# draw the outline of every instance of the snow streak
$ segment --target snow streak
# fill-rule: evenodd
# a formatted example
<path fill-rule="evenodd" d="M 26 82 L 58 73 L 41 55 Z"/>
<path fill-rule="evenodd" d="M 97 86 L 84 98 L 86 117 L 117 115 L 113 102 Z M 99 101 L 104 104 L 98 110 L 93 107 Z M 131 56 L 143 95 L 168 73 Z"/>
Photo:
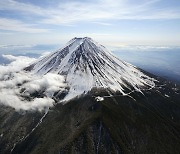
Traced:
<path fill-rule="evenodd" d="M 75 97 L 86 93 L 95 87 L 100 88 L 110 89 L 114 91 L 120 91 L 123 95 L 127 95 L 126 94 L 125 90 L 133 91 L 133 90 L 141 92 L 141 89 L 146 87 L 150 88 L 155 86 L 154 79 L 144 74 L 144 73 L 134 66 L 117 58 L 113 55 L 103 46 L 94 41 L 90 38 L 84 37 L 86 38 L 75 38 L 68 42 L 65 47 L 53 53 L 52 53 L 37 61 L 28 67 L 27 66 L 26 70 L 31 71 L 36 74 L 40 74 L 43 75 L 49 73 L 49 72 L 59 74 L 64 76 L 68 86 L 70 88 L 68 93 L 64 100 L 67 101 Z"/>

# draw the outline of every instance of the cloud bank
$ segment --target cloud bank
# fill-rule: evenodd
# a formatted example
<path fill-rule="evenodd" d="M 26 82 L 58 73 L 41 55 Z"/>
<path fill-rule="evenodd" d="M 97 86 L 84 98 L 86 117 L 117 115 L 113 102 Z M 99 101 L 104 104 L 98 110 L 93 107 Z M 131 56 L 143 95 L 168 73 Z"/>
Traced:
<path fill-rule="evenodd" d="M 150 51 L 148 52 L 157 51 L 162 51 L 175 50 L 179 50 L 180 48 L 180 46 L 159 46 L 143 45 L 121 45 L 114 47 L 109 47 L 114 51 L 140 51 L 138 52 L 143 51 L 141 52 Z"/>
<path fill-rule="evenodd" d="M 10 55 L 3 55 L 3 57 L 8 59 L 12 61 L 11 63 L 5 66 L 0 65 L 0 104 L 12 107 L 17 111 L 25 110 L 25 111 L 29 110 L 34 111 L 32 110 L 42 111 L 48 107 L 52 107 L 55 102 L 54 97 L 55 92 L 64 91 L 66 86 L 64 82 L 64 77 L 56 74 L 49 73 L 43 76 L 39 76 L 28 72 L 23 71 L 22 69 L 27 66 L 35 60 L 37 59 L 31 58 L 30 58 L 22 56 L 17 57 Z"/>

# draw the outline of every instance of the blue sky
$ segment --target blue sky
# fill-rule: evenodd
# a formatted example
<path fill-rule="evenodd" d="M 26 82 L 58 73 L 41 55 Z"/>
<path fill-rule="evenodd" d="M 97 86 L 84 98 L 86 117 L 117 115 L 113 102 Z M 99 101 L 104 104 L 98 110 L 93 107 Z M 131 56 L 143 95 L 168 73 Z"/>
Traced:
<path fill-rule="evenodd" d="M 79 37 L 88 36 L 106 46 L 113 46 L 115 47 L 127 45 L 147 45 L 170 46 L 180 46 L 180 0 L 105 0 L 0 0 L 0 46 L 7 45 L 19 45 L 42 44 L 63 44 L 75 36 Z"/>

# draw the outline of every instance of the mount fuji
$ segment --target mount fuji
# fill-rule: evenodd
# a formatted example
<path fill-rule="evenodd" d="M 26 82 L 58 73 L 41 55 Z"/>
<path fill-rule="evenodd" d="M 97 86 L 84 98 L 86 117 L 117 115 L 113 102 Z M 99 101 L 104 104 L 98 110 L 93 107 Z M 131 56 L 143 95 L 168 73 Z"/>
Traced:
<path fill-rule="evenodd" d="M 143 88 L 151 88 L 155 86 L 154 79 L 145 74 L 134 66 L 113 56 L 105 47 L 92 40 L 91 38 L 86 37 L 82 38 L 74 38 L 67 43 L 63 48 L 43 58 L 32 64 L 24 70 L 32 71 L 33 73 L 43 75 L 48 73 L 52 73 L 59 74 L 64 76 L 69 88 L 70 88 L 68 94 L 64 100 L 69 100 L 73 98 L 82 94 L 85 94 L 93 88 L 100 88 L 109 89 L 113 91 L 119 91 L 123 95 L 127 95 L 126 91 L 130 92 L 134 90 L 139 91 Z"/>
<path fill-rule="evenodd" d="M 17 112 L 14 108 L 0 104 L 0 153 L 25 154 L 49 154 L 53 153 L 62 154 L 70 153 L 75 154 L 87 153 L 88 154 L 110 153 L 124 154 L 141 153 L 150 154 L 154 153 L 173 154 L 179 154 L 180 148 L 180 86 L 177 84 L 146 72 L 143 70 L 117 58 L 103 46 L 94 41 L 91 38 L 86 37 L 82 38 L 74 38 L 67 43 L 64 47 L 48 55 L 37 60 L 26 67 L 24 66 L 21 74 L 34 74 L 38 76 L 38 82 L 33 82 L 33 89 L 39 81 L 42 86 L 35 88 L 36 91 L 27 95 L 26 91 L 30 88 L 28 81 L 30 77 L 26 76 L 27 80 L 16 86 L 15 92 L 20 92 L 18 97 L 21 97 L 21 101 L 27 105 L 31 100 L 37 106 L 40 101 L 44 104 L 45 99 L 50 99 L 53 105 L 49 106 L 40 112 L 35 110 Z M 61 85 L 62 76 L 67 87 L 62 88 Z M 48 96 L 44 86 L 48 81 Z M 58 85 L 50 87 L 50 83 L 54 82 Z M 6 76 L 6 80 L 11 79 Z M 44 82 L 40 82 L 42 77 Z"/>

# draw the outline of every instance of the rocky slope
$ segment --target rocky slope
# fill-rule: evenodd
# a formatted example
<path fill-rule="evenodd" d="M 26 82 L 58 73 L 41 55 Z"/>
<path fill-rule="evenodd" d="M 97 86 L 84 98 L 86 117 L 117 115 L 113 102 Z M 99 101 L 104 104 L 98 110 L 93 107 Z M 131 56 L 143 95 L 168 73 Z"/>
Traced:
<path fill-rule="evenodd" d="M 103 46 L 94 41 L 90 38 L 84 37 L 86 38 L 75 38 L 70 41 L 61 49 L 39 60 L 25 69 L 38 74 L 54 73 L 64 75 L 68 84 L 70 88 L 68 94 L 64 100 L 69 100 L 78 95 L 89 92 L 93 87 L 102 88 L 110 88 L 111 90 L 118 91 L 125 95 L 124 89 L 129 89 L 130 91 L 134 90 L 141 91 L 141 88 L 149 88 L 154 86 L 154 79 L 146 75 L 136 67 L 115 57 Z"/>
<path fill-rule="evenodd" d="M 55 93 L 53 96 L 55 103 L 53 107 L 49 108 L 42 112 L 33 111 L 26 111 L 16 112 L 13 108 L 1 105 L 0 108 L 0 153 L 28 154 L 61 153 L 87 153 L 91 154 L 108 153 L 127 154 L 138 153 L 149 154 L 156 153 L 179 154 L 180 148 L 180 86 L 171 82 L 152 75 L 125 62 L 117 59 L 102 46 L 88 38 L 73 38 L 64 48 L 41 59 L 27 67 L 24 70 L 43 75 L 49 72 L 64 75 L 69 88 L 63 93 Z M 28 99 L 43 96 L 43 91 L 30 95 Z M 63 97 L 68 103 L 62 103 Z"/>

